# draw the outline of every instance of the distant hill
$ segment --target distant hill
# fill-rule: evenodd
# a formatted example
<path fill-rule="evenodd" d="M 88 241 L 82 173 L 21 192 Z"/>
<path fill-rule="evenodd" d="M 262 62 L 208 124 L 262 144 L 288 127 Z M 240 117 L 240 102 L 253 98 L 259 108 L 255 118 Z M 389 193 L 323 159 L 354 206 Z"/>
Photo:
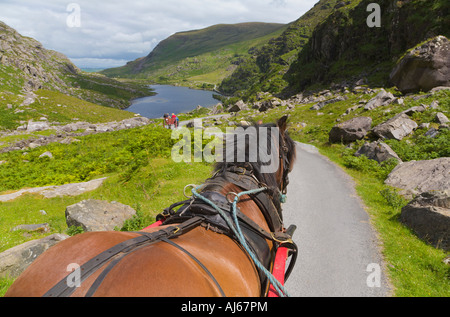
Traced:
<path fill-rule="evenodd" d="M 100 73 L 113 77 L 149 79 L 157 82 L 170 82 L 195 81 L 211 84 L 219 83 L 226 75 L 230 74 L 242 60 L 243 55 L 247 54 L 250 49 L 265 44 L 272 38 L 281 34 L 288 26 L 284 24 L 262 23 L 252 23 L 228 24 L 215 25 L 204 29 L 177 33 L 160 42 L 154 50 L 147 56 L 133 61 L 122 67 L 104 70 Z"/>

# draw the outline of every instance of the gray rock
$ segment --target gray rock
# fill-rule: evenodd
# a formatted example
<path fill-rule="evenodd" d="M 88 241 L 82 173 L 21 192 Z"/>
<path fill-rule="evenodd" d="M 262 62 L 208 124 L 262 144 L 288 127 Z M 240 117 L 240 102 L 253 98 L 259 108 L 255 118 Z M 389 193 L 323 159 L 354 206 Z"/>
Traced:
<path fill-rule="evenodd" d="M 363 139 L 371 128 L 372 120 L 370 117 L 358 117 L 347 121 L 340 123 L 332 128 L 329 134 L 329 139 L 330 143 L 339 142 L 352 142 L 358 140 Z"/>
<path fill-rule="evenodd" d="M 44 153 L 39 156 L 39 158 L 50 157 L 48 158 L 53 159 L 53 154 L 50 152 L 48 151 Z"/>
<path fill-rule="evenodd" d="M 380 141 L 369 143 L 364 144 L 355 154 L 355 156 L 359 156 L 364 155 L 370 159 L 375 160 L 380 163 L 393 158 L 400 162 L 401 164 L 402 160 L 398 156 L 392 149 L 390 146 L 385 143 Z"/>
<path fill-rule="evenodd" d="M 30 232 L 34 232 L 38 231 L 43 232 L 48 232 L 50 231 L 50 227 L 48 223 L 44 223 L 44 224 L 23 225 L 21 225 L 17 226 L 10 230 L 13 231 L 11 232 L 22 230 Z"/>
<path fill-rule="evenodd" d="M 51 247 L 69 237 L 68 235 L 59 234 L 55 234 L 42 239 L 30 241 L 7 250 L 4 252 L 0 253 L 0 277 L 5 278 L 16 278 L 39 256 Z"/>
<path fill-rule="evenodd" d="M 411 116 L 415 113 L 421 113 L 425 111 L 426 111 L 427 107 L 423 104 L 419 106 L 415 106 L 402 112 L 403 113 L 409 116 Z"/>
<path fill-rule="evenodd" d="M 343 101 L 348 99 L 348 97 L 340 96 L 336 96 L 338 97 L 334 98 L 323 101 L 320 102 L 311 107 L 310 110 L 319 110 L 326 106 L 326 105 L 338 102 Z"/>
<path fill-rule="evenodd" d="M 13 193 L 2 195 L 0 195 L 0 202 L 5 202 L 13 200 L 25 194 L 39 194 L 47 198 L 52 198 L 64 196 L 76 196 L 96 189 L 100 187 L 107 178 L 102 178 L 100 179 L 96 179 L 88 182 L 80 183 L 67 184 L 59 186 L 48 186 L 36 188 L 27 189 L 23 189 Z"/>
<path fill-rule="evenodd" d="M 448 191 L 434 191 L 422 193 L 408 204 L 408 205 L 402 208 L 401 219 L 402 222 L 411 229 L 422 239 L 436 247 L 441 248 L 447 251 L 450 251 L 450 197 Z"/>
<path fill-rule="evenodd" d="M 439 108 L 439 101 L 436 100 L 434 101 L 430 104 L 430 108 L 432 109 L 436 109 Z"/>
<path fill-rule="evenodd" d="M 401 92 L 406 93 L 422 91 L 428 91 L 433 88 L 439 86 L 450 86 L 450 42 L 445 36 L 438 36 L 413 49 L 405 55 L 393 70 L 390 76 L 390 80 Z"/>
<path fill-rule="evenodd" d="M 449 122 L 450 122 L 450 120 L 442 113 L 440 112 L 436 114 L 435 121 L 436 122 L 440 124 L 445 124 Z"/>
<path fill-rule="evenodd" d="M 238 112 L 244 110 L 248 110 L 248 108 L 247 104 L 243 103 L 245 102 L 241 100 L 239 101 L 227 108 L 227 111 L 230 112 Z"/>
<path fill-rule="evenodd" d="M 388 105 L 393 102 L 395 98 L 392 93 L 388 92 L 387 93 L 384 89 L 380 89 L 382 90 L 373 98 L 368 102 L 364 108 L 366 110 L 371 110 L 379 107 Z"/>
<path fill-rule="evenodd" d="M 430 138 L 435 138 L 439 133 L 439 131 L 438 130 L 434 128 L 431 128 L 423 135 Z"/>
<path fill-rule="evenodd" d="M 212 115 L 216 115 L 222 113 L 224 111 L 222 103 L 218 103 L 218 104 L 214 106 L 209 114 Z"/>
<path fill-rule="evenodd" d="M 407 162 L 400 164 L 390 173 L 385 182 L 388 185 L 401 189 L 400 194 L 409 198 L 415 195 L 432 190 L 443 191 L 450 189 L 450 157 L 444 157 L 432 160 L 416 161 Z"/>
<path fill-rule="evenodd" d="M 112 203 L 98 200 L 86 200 L 66 208 L 66 221 L 68 226 L 81 226 L 86 232 L 99 231 L 112 231 L 116 227 L 121 228 L 125 220 L 130 219 L 136 214 L 136 211 L 130 207 L 116 202 Z"/>
<path fill-rule="evenodd" d="M 27 127 L 27 131 L 30 132 L 42 131 L 50 129 L 50 126 L 48 122 L 47 121 L 39 122 L 35 122 L 31 120 L 28 123 Z"/>
<path fill-rule="evenodd" d="M 373 131 L 376 135 L 384 139 L 391 139 L 402 140 L 406 136 L 412 133 L 418 126 L 416 122 L 412 120 L 404 113 L 401 113 L 387 121 L 375 127 Z"/>

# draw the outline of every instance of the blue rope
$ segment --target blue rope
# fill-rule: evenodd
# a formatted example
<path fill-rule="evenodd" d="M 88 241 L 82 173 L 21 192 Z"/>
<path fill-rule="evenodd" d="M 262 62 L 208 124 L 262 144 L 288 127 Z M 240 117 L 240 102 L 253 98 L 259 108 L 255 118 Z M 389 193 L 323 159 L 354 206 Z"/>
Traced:
<path fill-rule="evenodd" d="M 215 209 L 222 217 L 226 222 L 254 262 L 257 267 L 266 275 L 270 282 L 274 287 L 278 294 L 282 297 L 290 297 L 290 296 L 287 290 L 260 262 L 255 255 L 250 249 L 247 244 L 241 230 L 237 216 L 237 204 L 241 196 L 255 194 L 267 190 L 267 188 L 261 188 L 244 192 L 237 194 L 233 202 L 232 207 L 232 212 L 233 220 L 228 217 L 223 210 L 219 208 L 211 201 L 201 195 L 197 191 L 203 186 L 201 186 L 192 189 L 192 192 L 195 197 L 200 199 L 207 203 Z"/>

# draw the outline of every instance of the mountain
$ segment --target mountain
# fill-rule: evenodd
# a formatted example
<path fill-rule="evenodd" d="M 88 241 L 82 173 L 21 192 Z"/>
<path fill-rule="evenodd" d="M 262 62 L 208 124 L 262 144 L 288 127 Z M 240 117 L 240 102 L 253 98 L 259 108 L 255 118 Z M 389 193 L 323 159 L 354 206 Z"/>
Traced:
<path fill-rule="evenodd" d="M 12 96 L 33 92 L 42 89 L 53 91 L 109 107 L 122 108 L 129 106 L 131 98 L 148 95 L 149 91 L 139 86 L 119 82 L 97 74 L 89 74 L 81 71 L 64 55 L 56 51 L 45 49 L 42 44 L 34 39 L 23 36 L 0 20 L 0 94 L 10 105 L 14 101 Z"/>
<path fill-rule="evenodd" d="M 336 83 L 348 86 L 358 81 L 373 86 L 391 86 L 389 76 L 398 61 L 406 52 L 422 42 L 439 35 L 450 36 L 450 2 L 446 0 L 433 0 L 421 1 L 417 0 L 401 1 L 381 0 L 377 2 L 381 9 L 381 22 L 380 27 L 371 28 L 367 26 L 367 18 L 370 13 L 366 10 L 372 0 L 355 1 L 353 6 L 345 6 L 341 9 L 336 10 L 322 23 L 315 28 L 310 40 L 297 57 L 284 78 L 289 84 L 285 91 L 287 95 L 301 91 L 309 87 L 320 86 L 325 86 Z"/>
<path fill-rule="evenodd" d="M 245 96 L 253 95 L 260 91 L 269 92 L 276 94 L 288 85 L 283 76 L 288 71 L 290 66 L 296 59 L 298 54 L 307 43 L 312 34 L 315 27 L 322 22 L 335 10 L 342 5 L 337 5 L 338 1 L 334 0 L 321 0 L 305 14 L 297 20 L 291 23 L 281 35 L 271 40 L 260 48 L 252 52 L 239 66 L 230 77 L 223 80 L 219 87 L 220 91 L 228 95 Z"/>
<path fill-rule="evenodd" d="M 272 40 L 257 51 L 237 68 L 230 77 L 224 79 L 218 88 L 226 94 L 247 100 L 253 98 L 260 91 L 267 92 L 286 98 L 307 89 L 319 89 L 328 87 L 333 84 L 348 86 L 357 82 L 377 86 L 390 86 L 389 75 L 399 59 L 409 50 L 428 39 L 439 35 L 450 36 L 450 3 L 445 0 L 407 0 L 403 1 L 381 0 L 376 3 L 380 5 L 381 26 L 372 28 L 367 25 L 367 19 L 371 12 L 366 9 L 374 1 L 368 0 L 334 1 L 330 0 L 321 0 L 307 13 L 289 26 L 281 36 Z"/>
<path fill-rule="evenodd" d="M 45 49 L 39 42 L 31 38 L 22 36 L 15 30 L 0 21 L 0 69 L 2 72 L 2 89 L 22 88 L 26 91 L 30 91 L 42 88 L 63 89 L 67 89 L 68 85 L 62 78 L 68 74 L 78 74 L 80 71 L 67 57 L 60 53 L 50 50 Z M 5 74 L 15 78 L 13 82 L 5 80 Z"/>
<path fill-rule="evenodd" d="M 277 36 L 286 29 L 287 25 L 270 23 L 256 23 L 224 24 L 216 25 L 203 29 L 177 33 L 160 42 L 154 50 L 147 56 L 133 61 L 122 67 L 104 70 L 101 73 L 111 77 L 134 78 L 148 79 L 158 82 L 184 82 L 191 81 L 205 82 L 211 84 L 219 83 L 225 77 L 231 73 L 242 60 L 242 56 L 247 54 L 249 50 L 268 42 L 272 38 Z"/>

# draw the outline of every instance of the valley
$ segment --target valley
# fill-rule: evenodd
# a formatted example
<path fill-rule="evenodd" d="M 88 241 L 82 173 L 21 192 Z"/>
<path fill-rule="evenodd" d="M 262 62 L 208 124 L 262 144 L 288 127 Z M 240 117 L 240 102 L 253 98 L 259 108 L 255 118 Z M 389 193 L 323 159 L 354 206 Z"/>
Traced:
<path fill-rule="evenodd" d="M 171 158 L 171 149 L 175 143 L 170 130 L 163 129 L 161 120 L 151 120 L 126 110 L 135 99 L 156 95 L 150 84 L 169 85 L 219 91 L 222 104 L 178 112 L 181 121 L 204 117 L 203 128 L 214 127 L 222 130 L 259 121 L 273 122 L 285 114 L 289 115 L 289 134 L 296 141 L 316 147 L 321 154 L 355 181 L 355 190 L 368 216 L 367 222 L 375 229 L 383 259 L 386 263 L 385 273 L 393 287 L 392 297 L 449 297 L 450 286 L 448 256 L 448 190 L 450 135 L 449 123 L 450 111 L 450 4 L 443 0 L 378 1 L 382 9 L 380 28 L 369 28 L 366 23 L 368 0 L 337 1 L 321 0 L 305 14 L 289 24 L 259 23 L 219 24 L 204 29 L 179 32 L 162 41 L 152 52 L 122 67 L 90 72 L 83 72 L 61 53 L 47 50 L 36 40 L 24 36 L 0 21 L 0 195 L 11 195 L 21 190 L 102 181 L 101 187 L 72 196 L 46 197 L 32 189 L 13 200 L 0 201 L 0 252 L 56 234 L 73 235 L 80 232 L 80 227 L 68 227 L 65 217 L 66 208 L 83 200 L 94 199 L 125 204 L 134 208 L 138 214 L 115 230 L 139 230 L 153 223 L 157 214 L 174 202 L 184 199 L 184 185 L 201 183 L 211 175 L 212 163 L 175 163 Z M 427 210 L 427 221 L 414 225 L 406 212 L 419 207 Z M 0 296 L 4 294 L 15 278 L 3 275 L 0 253 Z M 407 163 L 413 173 L 406 182 L 397 173 Z M 45 230 L 11 230 L 19 226 L 45 224 Z M 443 227 L 442 231 L 421 232 L 428 221 Z M 421 164 L 437 164 L 427 169 L 413 170 L 417 161 Z M 432 196 L 436 192 L 442 192 L 445 198 Z"/>

